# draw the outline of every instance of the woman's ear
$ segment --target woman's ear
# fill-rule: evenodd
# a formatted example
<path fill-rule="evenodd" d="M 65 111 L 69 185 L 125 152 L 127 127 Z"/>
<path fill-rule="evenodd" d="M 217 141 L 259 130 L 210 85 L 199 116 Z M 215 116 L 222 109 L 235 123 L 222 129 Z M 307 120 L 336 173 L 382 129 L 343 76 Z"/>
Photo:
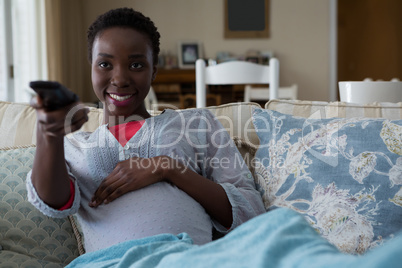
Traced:
<path fill-rule="evenodd" d="M 154 65 L 151 79 L 151 83 L 152 82 L 155 80 L 157 73 L 157 69 L 158 69 L 156 65 L 155 67 Z"/>

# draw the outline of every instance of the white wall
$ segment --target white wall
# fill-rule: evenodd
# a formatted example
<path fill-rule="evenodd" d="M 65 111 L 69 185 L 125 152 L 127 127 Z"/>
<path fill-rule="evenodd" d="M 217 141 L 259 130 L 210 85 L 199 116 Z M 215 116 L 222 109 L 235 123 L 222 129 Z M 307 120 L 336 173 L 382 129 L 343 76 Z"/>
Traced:
<path fill-rule="evenodd" d="M 177 52 L 177 42 L 181 40 L 197 40 L 203 43 L 205 56 L 209 58 L 215 58 L 218 51 L 226 51 L 238 55 L 244 54 L 251 49 L 263 51 L 273 51 L 280 62 L 280 85 L 288 86 L 294 83 L 299 85 L 299 99 L 328 101 L 330 97 L 329 90 L 329 0 L 270 0 L 269 12 L 270 20 L 270 37 L 265 39 L 224 39 L 224 0 L 88 0 L 84 0 L 83 5 L 84 21 L 87 26 L 100 14 L 112 8 L 128 6 L 140 11 L 153 20 L 161 33 L 161 50 L 165 52 Z"/>

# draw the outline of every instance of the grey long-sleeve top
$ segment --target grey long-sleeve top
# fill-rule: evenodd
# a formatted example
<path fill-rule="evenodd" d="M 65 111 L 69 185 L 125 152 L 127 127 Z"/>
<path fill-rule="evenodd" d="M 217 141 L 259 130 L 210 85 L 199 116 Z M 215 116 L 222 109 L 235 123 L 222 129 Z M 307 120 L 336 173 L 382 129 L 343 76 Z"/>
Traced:
<path fill-rule="evenodd" d="M 216 118 L 207 110 L 198 109 L 181 111 L 166 110 L 161 115 L 147 119 L 142 127 L 123 147 L 109 131 L 107 125 L 103 125 L 93 132 L 77 132 L 65 138 L 65 156 L 69 175 L 73 179 L 76 191 L 72 208 L 61 211 L 50 207 L 41 200 L 31 182 L 31 172 L 27 178 L 28 198 L 32 204 L 49 217 L 64 217 L 76 213 L 84 234 L 86 252 L 98 250 L 126 240 L 135 239 L 163 233 L 177 234 L 183 232 L 188 233 L 196 244 L 204 244 L 212 240 L 212 226 L 220 232 L 225 233 L 251 218 L 265 211 L 259 192 L 255 188 L 252 176 L 244 161 L 227 132 Z M 180 160 L 189 168 L 201 175 L 221 185 L 224 189 L 232 206 L 233 222 L 229 230 L 210 218 L 200 204 L 177 187 L 165 182 L 160 182 L 126 194 L 108 204 L 91 209 L 88 204 L 103 179 L 107 177 L 119 162 L 134 157 L 149 158 L 164 154 Z M 133 161 L 133 165 L 146 164 L 145 162 Z"/>

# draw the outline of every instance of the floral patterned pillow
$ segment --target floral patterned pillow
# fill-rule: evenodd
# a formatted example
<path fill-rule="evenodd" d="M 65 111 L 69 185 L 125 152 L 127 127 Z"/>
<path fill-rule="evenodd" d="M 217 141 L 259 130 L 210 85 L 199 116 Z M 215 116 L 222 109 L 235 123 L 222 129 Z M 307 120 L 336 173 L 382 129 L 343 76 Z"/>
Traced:
<path fill-rule="evenodd" d="M 360 118 L 309 119 L 287 115 L 272 110 L 254 109 L 253 120 L 260 142 L 260 146 L 256 154 L 256 183 L 263 193 L 264 204 L 268 210 L 280 207 L 288 207 L 303 214 L 315 229 L 343 252 L 360 254 L 392 238 L 402 227 L 402 120 L 395 120 Z"/>

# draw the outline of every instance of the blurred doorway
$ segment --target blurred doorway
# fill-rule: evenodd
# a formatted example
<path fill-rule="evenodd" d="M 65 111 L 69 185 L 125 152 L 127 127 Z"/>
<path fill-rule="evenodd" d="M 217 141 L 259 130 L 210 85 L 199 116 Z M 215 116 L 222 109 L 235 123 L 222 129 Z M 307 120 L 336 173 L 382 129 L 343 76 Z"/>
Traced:
<path fill-rule="evenodd" d="M 393 78 L 398 78 L 402 81 L 402 1 L 398 0 L 338 0 L 338 9 L 337 38 L 338 42 L 337 61 L 337 81 L 358 80 L 362 80 L 366 78 L 389 80 Z"/>

